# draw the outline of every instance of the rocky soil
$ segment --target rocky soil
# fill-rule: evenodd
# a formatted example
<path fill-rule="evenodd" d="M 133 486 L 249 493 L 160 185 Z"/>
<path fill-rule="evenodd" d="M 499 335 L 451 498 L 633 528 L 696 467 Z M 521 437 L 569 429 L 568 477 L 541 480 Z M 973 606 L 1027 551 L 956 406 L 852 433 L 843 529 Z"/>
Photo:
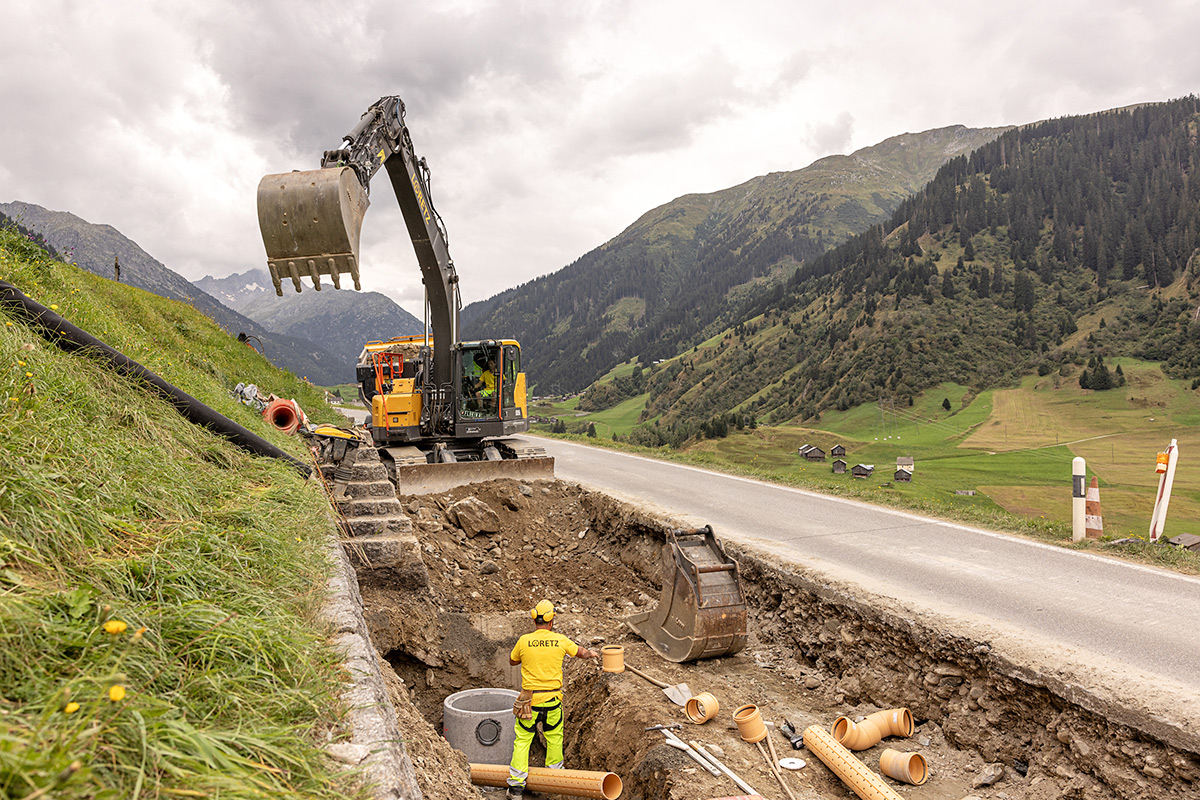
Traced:
<path fill-rule="evenodd" d="M 686 683 L 694 693 L 709 692 L 721 702 L 718 717 L 694 727 L 658 687 L 631 673 L 602 673 L 594 663 L 568 658 L 566 676 L 567 767 L 617 772 L 624 782 L 626 799 L 695 800 L 743 794 L 729 779 L 712 777 L 647 726 L 682 722 L 681 737 L 712 745 L 726 764 L 766 798 L 786 797 L 756 746 L 741 741 L 731 716 L 736 707 L 753 702 L 768 721 L 829 727 L 839 715 L 857 719 L 879 709 L 908 706 L 917 724 L 911 739 L 890 738 L 856 755 L 874 770 L 884 748 L 922 752 L 930 767 L 929 782 L 915 787 L 884 779 L 901 796 L 915 800 L 1194 797 L 1200 789 L 1199 747 L 1190 737 L 1173 737 L 1170 725 L 1109 707 L 1079 686 L 1064 687 L 980 639 L 943 632 L 936 623 L 744 546 L 725 543 L 738 562 L 750 613 L 748 646 L 737 655 L 679 665 L 664 661 L 620 622 L 623 616 L 655 606 L 664 572 L 663 522 L 606 496 L 560 482 L 493 481 L 434 495 L 399 498 L 413 524 L 429 583 L 417 586 L 387 573 L 359 573 L 365 615 L 376 649 L 392 668 L 388 674 L 405 741 L 427 799 L 482 796 L 467 780 L 466 759 L 439 736 L 444 698 L 457 690 L 482 687 L 518 688 L 519 675 L 506 658 L 517 636 L 533 628 L 527 610 L 545 596 L 558 606 L 556 629 L 589 647 L 620 643 L 627 662 L 670 684 Z M 784 776 L 797 798 L 847 798 L 851 792 L 810 751 L 793 751 L 782 734 L 772 733 L 778 755 L 802 757 L 807 766 Z"/>

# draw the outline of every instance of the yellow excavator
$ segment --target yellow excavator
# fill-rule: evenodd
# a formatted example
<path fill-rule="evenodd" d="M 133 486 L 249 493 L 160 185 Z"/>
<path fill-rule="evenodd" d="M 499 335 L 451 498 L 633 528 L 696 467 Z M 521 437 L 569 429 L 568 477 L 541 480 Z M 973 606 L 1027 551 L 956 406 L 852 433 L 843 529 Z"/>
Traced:
<path fill-rule="evenodd" d="M 258 186 L 258 216 L 275 293 L 283 296 L 283 281 L 290 280 L 298 293 L 306 277 L 319 292 L 323 275 L 339 290 L 346 273 L 360 290 L 359 250 L 361 225 L 369 204 L 369 183 L 380 168 L 386 168 L 415 251 L 425 287 L 428 325 L 424 335 L 367 342 L 355 367 L 361 395 L 372 411 L 366 429 L 402 493 L 413 494 L 499 477 L 553 478 L 553 459 L 539 446 L 514 435 L 528 430 L 527 396 L 519 343 L 511 339 L 461 340 L 459 333 L 459 278 L 449 253 L 444 226 L 432 203 L 428 164 L 415 154 L 401 98 L 387 95 L 372 105 L 338 148 L 324 152 L 320 169 L 267 175 Z"/>

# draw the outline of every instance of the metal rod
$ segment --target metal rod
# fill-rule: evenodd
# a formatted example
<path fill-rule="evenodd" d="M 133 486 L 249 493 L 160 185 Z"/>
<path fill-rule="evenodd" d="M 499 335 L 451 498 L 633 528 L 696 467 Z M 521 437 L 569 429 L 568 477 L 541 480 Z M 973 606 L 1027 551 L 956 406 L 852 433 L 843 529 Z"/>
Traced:
<path fill-rule="evenodd" d="M 795 796 L 784 780 L 783 774 L 779 766 L 779 760 L 776 749 L 770 736 L 769 732 L 775 728 L 774 724 L 766 721 L 765 725 L 768 729 L 767 743 L 772 759 L 772 767 L 785 791 L 792 800 L 796 800 Z"/>
<path fill-rule="evenodd" d="M 684 742 L 676 736 L 669 730 L 663 728 L 662 732 L 668 740 L 667 743 L 671 746 L 686 752 L 695 760 L 703 766 L 712 775 L 719 777 L 720 773 L 713 765 L 709 763 Z"/>
<path fill-rule="evenodd" d="M 776 778 L 782 788 L 791 800 L 795 800 L 794 796 L 784 781 L 783 777 L 777 765 L 765 748 L 760 740 L 756 744 L 759 750 L 768 764 L 769 770 Z"/>
<path fill-rule="evenodd" d="M 758 795 L 759 793 L 743 780 L 730 770 L 714 756 L 706 751 L 703 746 L 694 741 L 690 743 L 698 752 L 729 777 L 740 788 L 748 794 L 753 795 Z"/>

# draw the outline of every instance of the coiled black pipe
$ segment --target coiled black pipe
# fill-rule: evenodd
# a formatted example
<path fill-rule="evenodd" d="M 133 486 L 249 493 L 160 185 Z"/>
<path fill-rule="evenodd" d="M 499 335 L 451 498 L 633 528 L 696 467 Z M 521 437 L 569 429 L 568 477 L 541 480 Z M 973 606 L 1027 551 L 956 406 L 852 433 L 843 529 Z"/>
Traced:
<path fill-rule="evenodd" d="M 37 330 L 46 339 L 66 352 L 87 351 L 94 353 L 118 373 L 141 381 L 170 403 L 189 421 L 201 425 L 226 438 L 238 447 L 253 453 L 286 461 L 305 477 L 311 475 L 311 468 L 251 431 L 231 420 L 195 398 L 167 382 L 150 370 L 69 322 L 56 313 L 29 298 L 13 285 L 5 281 L 0 281 L 0 306 Z"/>

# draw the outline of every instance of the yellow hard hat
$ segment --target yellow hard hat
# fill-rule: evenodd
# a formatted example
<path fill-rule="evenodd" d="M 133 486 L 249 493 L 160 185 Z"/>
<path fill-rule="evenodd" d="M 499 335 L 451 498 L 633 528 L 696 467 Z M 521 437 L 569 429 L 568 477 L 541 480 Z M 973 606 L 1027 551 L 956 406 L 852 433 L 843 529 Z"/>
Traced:
<path fill-rule="evenodd" d="M 550 622 L 553 618 L 555 614 L 554 605 L 547 599 L 543 599 L 537 603 L 534 609 L 531 610 L 531 617 L 540 622 Z"/>

